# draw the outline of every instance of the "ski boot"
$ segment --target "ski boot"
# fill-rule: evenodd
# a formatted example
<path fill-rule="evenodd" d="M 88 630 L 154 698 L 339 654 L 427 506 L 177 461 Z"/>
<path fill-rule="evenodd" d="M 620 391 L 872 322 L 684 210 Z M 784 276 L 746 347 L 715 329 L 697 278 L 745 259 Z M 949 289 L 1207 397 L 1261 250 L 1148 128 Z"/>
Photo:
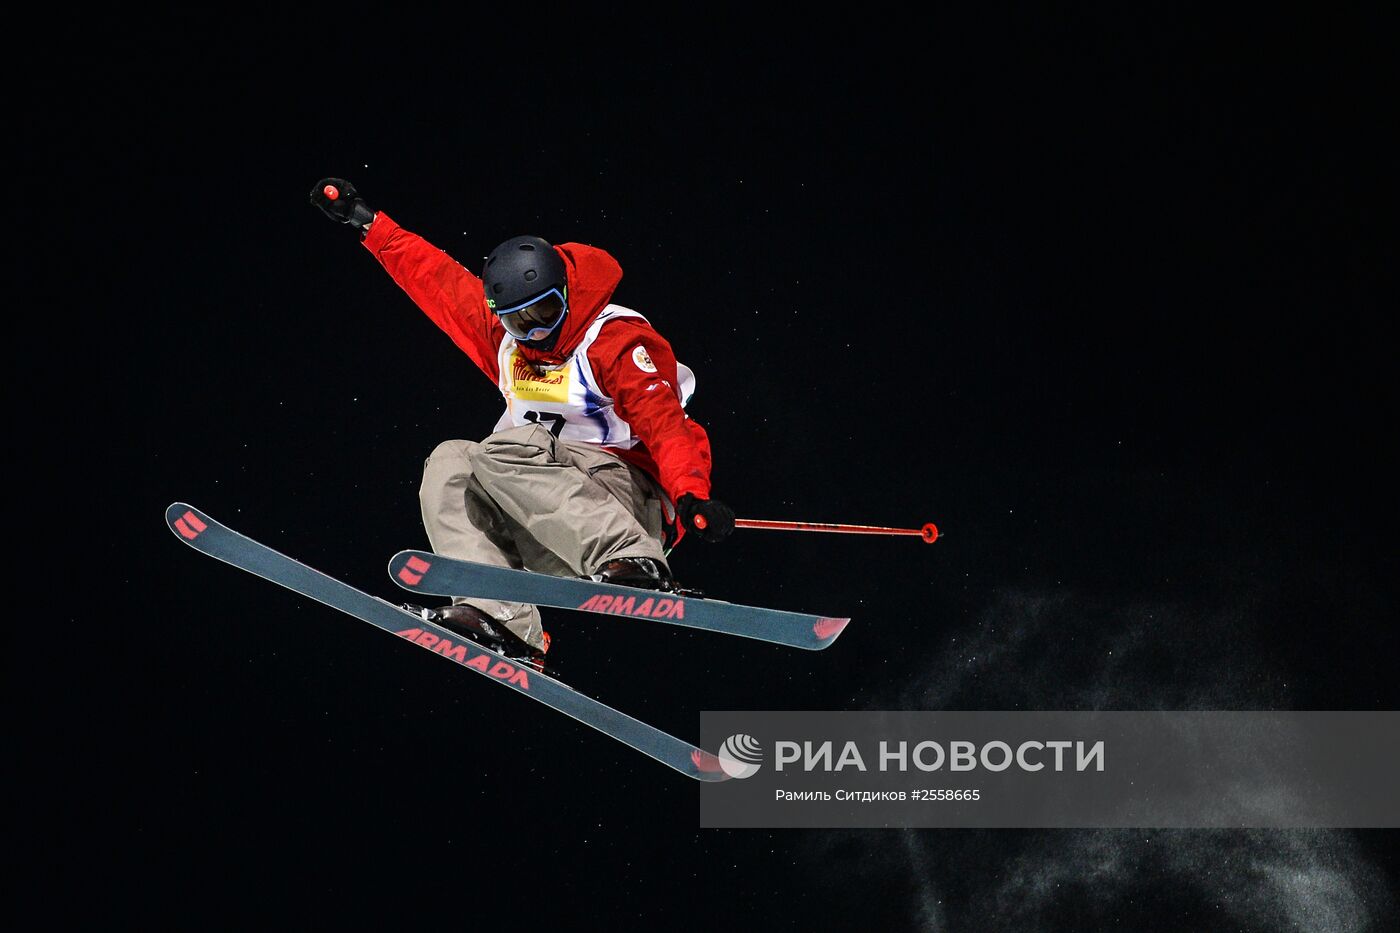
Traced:
<path fill-rule="evenodd" d="M 665 565 L 655 559 L 643 557 L 622 557 L 607 561 L 593 574 L 586 578 L 593 581 L 661 591 L 687 597 L 703 598 L 701 591 L 680 586 L 674 579 Z"/>
<path fill-rule="evenodd" d="M 674 581 L 665 565 L 651 558 L 641 557 L 622 557 L 607 561 L 589 578 L 596 582 L 615 584 L 655 590 L 668 591 L 675 587 Z"/>
<path fill-rule="evenodd" d="M 430 608 L 404 603 L 400 607 L 427 621 L 447 629 L 512 660 L 520 662 L 540 673 L 554 676 L 554 671 L 544 664 L 550 641 L 549 633 L 543 632 L 544 648 L 537 649 L 529 645 L 503 625 L 476 607 L 464 604 Z"/>

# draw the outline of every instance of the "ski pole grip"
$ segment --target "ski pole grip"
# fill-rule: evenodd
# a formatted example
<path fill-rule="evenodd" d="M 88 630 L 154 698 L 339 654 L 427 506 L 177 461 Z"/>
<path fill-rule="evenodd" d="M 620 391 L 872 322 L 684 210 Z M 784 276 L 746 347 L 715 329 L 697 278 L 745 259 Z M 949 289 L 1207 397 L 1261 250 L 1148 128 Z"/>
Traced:
<path fill-rule="evenodd" d="M 333 201 L 338 199 L 340 193 L 336 187 L 328 184 L 324 187 L 323 192 L 327 198 Z"/>

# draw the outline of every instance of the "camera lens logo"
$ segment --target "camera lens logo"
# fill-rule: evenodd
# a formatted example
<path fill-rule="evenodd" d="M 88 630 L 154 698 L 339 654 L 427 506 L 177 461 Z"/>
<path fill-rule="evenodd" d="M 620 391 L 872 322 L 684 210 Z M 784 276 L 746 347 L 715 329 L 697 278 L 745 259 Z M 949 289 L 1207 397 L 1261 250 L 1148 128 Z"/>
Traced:
<path fill-rule="evenodd" d="M 726 739 L 720 749 L 717 757 L 725 774 L 732 778 L 748 778 L 760 769 L 762 761 L 762 747 L 756 739 L 746 734 L 735 734 Z"/>

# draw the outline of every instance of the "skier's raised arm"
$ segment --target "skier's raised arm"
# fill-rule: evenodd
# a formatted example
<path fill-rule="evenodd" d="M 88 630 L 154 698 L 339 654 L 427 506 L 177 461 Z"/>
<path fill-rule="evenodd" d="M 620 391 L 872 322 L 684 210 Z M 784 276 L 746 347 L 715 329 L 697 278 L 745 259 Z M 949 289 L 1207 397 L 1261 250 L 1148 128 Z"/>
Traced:
<path fill-rule="evenodd" d="M 418 235 L 405 230 L 384 212 L 372 210 L 349 181 L 337 178 L 323 178 L 311 189 L 310 200 L 333 219 L 358 229 L 363 244 L 408 295 L 494 383 L 499 376 L 495 349 L 500 340 L 499 325 L 485 307 L 482 281 L 453 258 Z"/>

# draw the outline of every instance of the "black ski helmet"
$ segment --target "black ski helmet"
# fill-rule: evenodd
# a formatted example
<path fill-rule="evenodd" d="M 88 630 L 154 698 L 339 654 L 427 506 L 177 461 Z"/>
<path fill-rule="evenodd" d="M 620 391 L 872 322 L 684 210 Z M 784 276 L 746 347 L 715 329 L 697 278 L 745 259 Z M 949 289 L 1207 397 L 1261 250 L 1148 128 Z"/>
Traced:
<path fill-rule="evenodd" d="M 526 305 L 553 288 L 557 288 L 562 296 L 567 296 L 567 271 L 564 261 L 547 241 L 535 236 L 523 235 L 506 240 L 493 249 L 485 261 L 482 276 L 487 306 L 498 315 Z"/>

